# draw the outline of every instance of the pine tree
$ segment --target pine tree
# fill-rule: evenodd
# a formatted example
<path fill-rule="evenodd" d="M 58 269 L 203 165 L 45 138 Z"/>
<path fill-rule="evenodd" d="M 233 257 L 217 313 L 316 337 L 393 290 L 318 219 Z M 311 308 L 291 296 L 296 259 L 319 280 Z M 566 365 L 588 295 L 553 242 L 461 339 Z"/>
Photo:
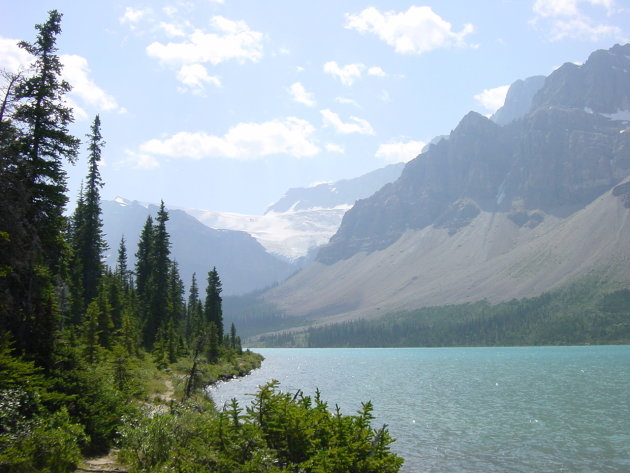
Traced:
<path fill-rule="evenodd" d="M 104 237 L 102 227 L 100 200 L 100 189 L 103 185 L 99 170 L 99 164 L 104 144 L 100 129 L 100 119 L 97 114 L 88 135 L 89 163 L 89 168 L 85 190 L 80 197 L 73 219 L 73 236 L 72 240 L 74 252 L 74 263 L 79 273 L 84 307 L 97 296 L 99 283 L 104 271 L 104 266 L 102 262 L 102 255 L 107 247 Z"/>
<path fill-rule="evenodd" d="M 166 228 L 166 223 L 169 218 L 163 202 L 161 202 L 160 208 L 157 214 L 153 232 L 152 264 L 150 282 L 150 291 L 148 295 L 149 305 L 149 312 L 146 327 L 146 336 L 147 346 L 151 347 L 156 336 L 158 329 L 169 320 L 169 269 L 171 262 L 169 258 L 170 254 L 170 238 Z"/>
<path fill-rule="evenodd" d="M 116 266 L 115 273 L 123 283 L 125 289 L 131 283 L 130 278 L 130 272 L 128 268 L 128 261 L 126 243 L 124 235 L 122 235 L 120 243 L 118 249 Z"/>
<path fill-rule="evenodd" d="M 47 22 L 36 26 L 39 35 L 34 43 L 20 42 L 19 46 L 35 57 L 32 73 L 17 85 L 15 93 L 18 103 L 13 114 L 13 120 L 21 130 L 19 145 L 23 160 L 20 166 L 22 177 L 27 187 L 29 205 L 26 216 L 29 221 L 33 223 L 37 240 L 33 242 L 40 247 L 43 260 L 51 269 L 54 275 L 58 273 L 63 249 L 59 236 L 65 226 L 63 214 L 64 207 L 67 202 L 66 192 L 66 176 L 62 163 L 63 157 L 73 164 L 78 154 L 79 140 L 68 133 L 68 126 L 73 120 L 72 110 L 64 103 L 64 95 L 71 90 L 69 83 L 61 79 L 62 64 L 56 53 L 56 37 L 60 32 L 61 15 L 55 10 L 51 10 Z"/>
<path fill-rule="evenodd" d="M 68 126 L 73 120 L 71 109 L 64 104 L 64 96 L 71 88 L 61 77 L 61 63 L 56 53 L 56 38 L 60 31 L 61 15 L 53 9 L 45 23 L 37 26 L 38 33 L 35 43 L 20 42 L 19 46 L 35 57 L 33 66 L 27 77 L 15 84 L 14 107 L 10 123 L 4 121 L 0 124 L 3 192 L 2 223 L 9 221 L 3 245 L 3 255 L 9 263 L 0 262 L 12 270 L 11 276 L 2 280 L 1 295 L 10 294 L 3 305 L 0 329 L 11 331 L 15 337 L 17 348 L 47 366 L 51 361 L 54 334 L 60 322 L 55 286 L 58 282 L 61 272 L 65 247 L 61 236 L 66 226 L 63 213 L 66 202 L 66 177 L 63 167 L 63 159 L 74 162 L 78 152 L 79 140 L 68 133 Z"/>
<path fill-rule="evenodd" d="M 150 291 L 149 288 L 150 281 L 153 270 L 153 250 L 154 240 L 153 221 L 150 215 L 146 220 L 138 242 L 138 246 L 136 254 L 135 272 L 136 288 L 139 298 L 146 299 Z"/>
<path fill-rule="evenodd" d="M 205 323 L 214 323 L 216 330 L 216 334 L 220 343 L 223 339 L 223 326 L 222 303 L 222 299 L 220 295 L 222 291 L 222 285 L 215 266 L 208 274 L 208 283 L 206 291 L 206 296 L 204 310 Z"/>
<path fill-rule="evenodd" d="M 199 291 L 196 279 L 196 274 L 193 272 L 186 311 L 185 336 L 190 345 L 198 338 L 201 336 L 203 329 L 202 323 L 203 313 L 203 305 L 199 297 Z"/>
<path fill-rule="evenodd" d="M 168 284 L 169 282 L 168 295 L 168 306 L 169 310 L 168 319 L 172 320 L 176 327 L 181 327 L 185 319 L 186 310 L 184 300 L 184 293 L 185 291 L 184 284 L 180 276 L 178 263 L 176 261 L 172 261 L 170 266 Z"/>

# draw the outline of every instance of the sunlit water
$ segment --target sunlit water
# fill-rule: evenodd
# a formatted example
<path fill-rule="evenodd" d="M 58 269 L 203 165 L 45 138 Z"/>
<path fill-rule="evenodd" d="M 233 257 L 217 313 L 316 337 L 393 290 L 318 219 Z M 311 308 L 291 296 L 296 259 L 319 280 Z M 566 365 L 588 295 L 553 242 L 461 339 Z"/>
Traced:
<path fill-rule="evenodd" d="M 377 428 L 386 423 L 396 441 L 391 448 L 406 459 L 403 472 L 447 472 L 451 473 L 482 472 L 571 472 L 630 472 L 630 346 L 595 347 L 461 348 L 411 349 L 256 349 L 266 357 L 262 367 L 243 379 L 223 383 L 209 390 L 218 406 L 234 397 L 247 404 L 259 385 L 273 379 L 280 380 L 282 391 L 313 393 L 317 387 L 331 407 L 338 403 L 344 414 L 354 414 L 365 400 L 374 402 Z"/>

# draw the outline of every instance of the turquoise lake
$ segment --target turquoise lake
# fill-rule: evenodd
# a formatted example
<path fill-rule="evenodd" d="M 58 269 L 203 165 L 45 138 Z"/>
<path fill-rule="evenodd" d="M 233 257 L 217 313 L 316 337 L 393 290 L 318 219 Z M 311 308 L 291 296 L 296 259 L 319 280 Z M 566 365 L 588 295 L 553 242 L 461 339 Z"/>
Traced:
<path fill-rule="evenodd" d="M 630 472 L 630 346 L 590 346 L 582 347 L 462 348 L 352 349 L 255 349 L 266 357 L 261 368 L 244 378 L 222 383 L 208 390 L 219 407 L 233 397 L 247 405 L 259 385 L 277 378 L 283 391 L 313 393 L 317 387 L 331 407 L 338 403 L 344 414 L 353 414 L 360 409 L 362 401 L 373 401 L 376 418 L 373 425 L 376 429 L 386 424 L 396 441 L 391 448 L 406 460 L 401 471 L 410 473 L 429 472 L 467 473 L 498 472 L 556 473 L 561 472 Z"/>

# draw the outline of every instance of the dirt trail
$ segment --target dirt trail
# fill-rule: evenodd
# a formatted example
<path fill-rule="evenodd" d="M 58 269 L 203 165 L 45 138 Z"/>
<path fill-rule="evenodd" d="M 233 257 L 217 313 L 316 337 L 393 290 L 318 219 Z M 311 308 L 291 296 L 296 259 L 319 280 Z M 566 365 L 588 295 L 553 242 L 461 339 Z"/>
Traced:
<path fill-rule="evenodd" d="M 84 459 L 75 470 L 75 473 L 95 472 L 102 473 L 127 473 L 128 469 L 117 461 L 117 450 L 110 450 L 107 455 L 99 457 Z"/>
<path fill-rule="evenodd" d="M 105 455 L 98 457 L 83 459 L 75 470 L 75 473 L 128 473 L 128 467 L 120 464 L 117 459 L 118 450 L 112 449 Z M 152 414 L 165 412 L 169 411 L 166 405 L 174 399 L 174 387 L 171 379 L 165 379 L 164 383 L 166 387 L 165 391 L 156 396 L 156 400 L 159 400 L 160 404 L 152 404 Z"/>

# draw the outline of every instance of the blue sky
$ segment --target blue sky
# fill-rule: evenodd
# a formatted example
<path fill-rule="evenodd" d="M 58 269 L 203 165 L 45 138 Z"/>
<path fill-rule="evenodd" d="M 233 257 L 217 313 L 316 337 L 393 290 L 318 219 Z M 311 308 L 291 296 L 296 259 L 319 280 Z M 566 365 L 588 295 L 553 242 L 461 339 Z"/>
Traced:
<path fill-rule="evenodd" d="M 106 184 L 101 194 L 108 200 L 118 195 L 132 199 L 219 211 L 260 214 L 289 188 L 355 177 L 393 162 L 410 160 L 434 136 L 449 133 L 470 109 L 489 115 L 502 103 L 508 85 L 518 79 L 549 73 L 565 62 L 584 62 L 591 51 L 630 41 L 630 2 L 621 0 L 367 1 L 240 0 L 150 1 L 0 0 L 0 66 L 11 71 L 29 61 L 14 42 L 35 39 L 34 25 L 46 20 L 48 10 L 55 9 L 64 14 L 58 46 L 67 79 L 75 88 L 68 98 L 75 109 L 74 133 L 83 139 L 95 114 L 99 112 L 106 144 L 102 174 Z M 75 196 L 86 170 L 84 151 L 80 163 L 68 168 L 70 195 Z"/>

